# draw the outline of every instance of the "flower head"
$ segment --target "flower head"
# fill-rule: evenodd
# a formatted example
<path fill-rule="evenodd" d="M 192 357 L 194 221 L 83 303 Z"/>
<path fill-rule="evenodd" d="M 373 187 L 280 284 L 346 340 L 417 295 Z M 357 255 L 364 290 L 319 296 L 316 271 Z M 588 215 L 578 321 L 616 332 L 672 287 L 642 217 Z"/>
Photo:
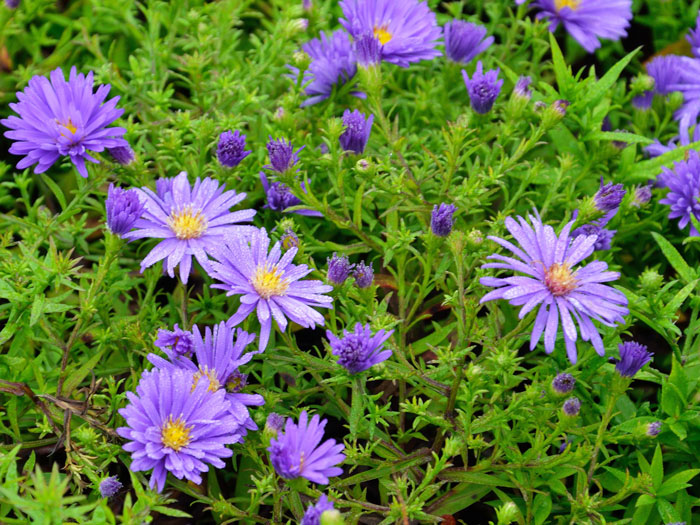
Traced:
<path fill-rule="evenodd" d="M 377 65 L 382 60 L 382 45 L 377 37 L 372 33 L 366 33 L 355 38 L 354 49 L 358 65 L 365 68 Z"/>
<path fill-rule="evenodd" d="M 453 20 L 444 25 L 445 52 L 449 59 L 455 62 L 468 63 L 476 56 L 486 50 L 495 40 L 493 36 L 486 38 L 487 31 L 485 27 L 461 20 Z"/>
<path fill-rule="evenodd" d="M 577 416 L 581 408 L 581 404 L 579 399 L 575 397 L 571 397 L 564 402 L 562 409 L 567 416 L 573 417 Z"/>
<path fill-rule="evenodd" d="M 305 92 L 308 97 L 301 105 L 303 107 L 315 104 L 329 98 L 335 86 L 344 84 L 353 78 L 357 70 L 355 54 L 348 34 L 342 30 L 336 30 L 328 36 L 322 31 L 319 38 L 315 38 L 302 46 L 303 51 L 312 59 L 308 68 L 304 73 L 302 83 L 306 85 Z M 298 76 L 299 69 L 289 66 L 294 76 Z M 358 96 L 362 96 L 358 93 L 352 93 Z"/>
<path fill-rule="evenodd" d="M 128 143 L 123 146 L 119 146 L 111 148 L 107 148 L 107 152 L 113 159 L 117 163 L 121 165 L 128 165 L 132 163 L 135 159 L 135 155 L 133 150 Z"/>
<path fill-rule="evenodd" d="M 201 472 L 208 472 L 209 465 L 222 469 L 225 465 L 222 459 L 232 456 L 233 452 L 225 446 L 240 441 L 239 425 L 229 411 L 229 405 L 223 390 L 211 391 L 206 376 L 196 381 L 193 372 L 181 369 L 143 371 L 136 393 L 127 392 L 129 404 L 118 412 L 125 418 L 127 426 L 118 428 L 116 433 L 129 441 L 122 447 L 132 455 L 131 471 L 153 470 L 149 487 L 162 491 L 164 487 L 168 470 L 178 479 L 185 478 L 197 484 L 202 482 Z"/>
<path fill-rule="evenodd" d="M 621 376 L 631 378 L 646 364 L 651 361 L 653 354 L 647 351 L 647 346 L 633 341 L 628 341 L 618 345 L 620 355 L 620 359 L 616 361 L 616 370 Z"/>
<path fill-rule="evenodd" d="M 367 144 L 371 132 L 374 116 L 372 113 L 368 118 L 362 113 L 357 110 L 351 111 L 346 109 L 343 114 L 343 124 L 345 128 L 339 139 L 341 146 L 343 150 L 359 154 L 363 153 Z"/>
<path fill-rule="evenodd" d="M 373 263 L 366 265 L 363 260 L 355 265 L 353 272 L 353 276 L 355 280 L 355 283 L 358 288 L 365 288 L 369 287 L 372 283 L 374 278 Z"/>
<path fill-rule="evenodd" d="M 234 332 L 222 322 L 212 328 L 206 326 L 203 338 L 197 325 L 193 326 L 192 339 L 193 359 L 184 355 L 176 356 L 172 353 L 168 353 L 169 361 L 153 353 L 148 355 L 149 361 L 161 370 L 185 369 L 194 374 L 195 382 L 206 376 L 211 391 L 224 390 L 230 413 L 240 427 L 239 431 L 244 435 L 247 429 L 254 430 L 258 428 L 249 415 L 247 406 L 260 406 L 264 404 L 262 395 L 240 393 L 246 382 L 247 376 L 240 372 L 240 367 L 248 363 L 256 352 L 243 353 L 247 346 L 255 339 L 255 335 L 239 329 L 235 335 L 234 344 Z"/>
<path fill-rule="evenodd" d="M 661 185 L 668 188 L 668 194 L 658 202 L 670 206 L 669 219 L 679 219 L 678 226 L 682 231 L 690 223 L 690 236 L 699 236 L 700 234 L 691 220 L 691 215 L 700 221 L 700 157 L 697 151 L 689 151 L 687 160 L 676 162 L 672 170 L 666 167 L 662 167 L 662 172 L 658 178 Z"/>
<path fill-rule="evenodd" d="M 59 157 L 69 157 L 82 177 L 88 177 L 85 161 L 99 163 L 89 152 L 101 152 L 105 149 L 129 145 L 122 137 L 126 131 L 123 127 L 107 127 L 121 116 L 124 110 L 116 108 L 119 96 L 104 102 L 112 86 L 101 84 L 93 94 L 93 73 L 79 74 L 73 66 L 67 82 L 62 69 L 58 68 L 50 73 L 50 80 L 40 75 L 32 77 L 24 91 L 17 93 L 18 102 L 9 104 L 10 108 L 19 115 L 0 120 L 1 124 L 10 129 L 3 134 L 14 142 L 9 149 L 9 153 L 25 156 L 17 165 L 18 170 L 37 164 L 34 173 L 42 173 L 54 164 Z"/>
<path fill-rule="evenodd" d="M 532 81 L 531 77 L 527 76 L 520 76 L 514 88 L 513 92 L 516 96 L 530 100 L 532 92 L 529 88 Z"/>
<path fill-rule="evenodd" d="M 454 223 L 453 215 L 456 210 L 456 206 L 452 204 L 441 203 L 438 207 L 436 204 L 433 208 L 431 215 L 431 230 L 433 234 L 439 237 L 445 237 L 449 235 L 452 230 Z"/>
<path fill-rule="evenodd" d="M 609 250 L 611 247 L 611 242 L 617 230 L 609 230 L 602 227 L 595 223 L 589 223 L 573 230 L 572 234 L 573 238 L 580 235 L 589 236 L 593 235 L 597 236 L 594 246 L 594 251 L 600 251 Z"/>
<path fill-rule="evenodd" d="M 117 494 L 122 487 L 122 483 L 118 480 L 117 476 L 111 476 L 102 480 L 99 485 L 99 490 L 102 498 L 109 498 Z"/>
<path fill-rule="evenodd" d="M 603 179 L 601 176 L 600 187 L 593 198 L 596 208 L 600 211 L 605 213 L 617 210 L 618 209 L 626 192 L 622 184 L 603 183 Z"/>
<path fill-rule="evenodd" d="M 265 427 L 267 429 L 269 429 L 275 433 L 277 433 L 282 429 L 284 425 L 285 419 L 284 417 L 274 412 L 269 414 L 266 420 Z"/>
<path fill-rule="evenodd" d="M 287 419 L 284 432 L 272 439 L 268 448 L 271 462 L 279 475 L 286 479 L 291 479 L 303 477 L 315 483 L 324 484 L 330 483 L 328 477 L 342 475 L 342 469 L 335 466 L 343 461 L 345 457 L 343 453 L 344 445 L 336 443 L 334 439 L 325 440 L 322 444 L 323 433 L 327 420 L 320 420 L 319 415 L 314 415 L 309 422 L 307 412 L 303 411 L 300 415 L 298 426 L 291 418 Z"/>
<path fill-rule="evenodd" d="M 233 191 L 224 191 L 224 186 L 207 176 L 203 181 L 197 178 L 192 188 L 188 182 L 187 173 L 183 171 L 174 178 L 161 178 L 156 183 L 156 192 L 144 187 L 139 192 L 145 206 L 145 212 L 135 225 L 137 229 L 124 235 L 127 239 L 154 238 L 163 239 L 146 257 L 141 263 L 141 271 L 161 260 L 165 259 L 164 266 L 170 276 L 174 278 L 174 268 L 179 265 L 181 282 L 187 283 L 192 265 L 193 255 L 206 271 L 209 262 L 207 256 L 216 251 L 226 236 L 251 228 L 242 226 L 235 223 L 251 221 L 256 212 L 251 209 L 230 212 L 230 208 L 242 201 L 247 195 Z"/>
<path fill-rule="evenodd" d="M 489 112 L 499 94 L 504 81 L 497 78 L 501 69 L 489 70 L 484 75 L 482 62 L 478 60 L 476 69 L 471 80 L 465 70 L 462 70 L 462 75 L 469 95 L 472 108 L 476 113 L 485 114 Z"/>
<path fill-rule="evenodd" d="M 632 205 L 638 208 L 646 204 L 651 200 L 652 196 L 652 191 L 650 185 L 643 185 L 636 188 L 634 192 L 632 201 Z"/>
<path fill-rule="evenodd" d="M 287 318 L 306 328 L 312 328 L 324 324 L 324 317 L 313 308 L 332 308 L 332 298 L 324 294 L 332 290 L 332 286 L 326 285 L 317 280 L 300 280 L 314 270 L 303 264 L 297 265 L 292 263 L 298 248 L 292 247 L 282 255 L 280 242 L 275 243 L 268 254 L 270 240 L 265 228 L 253 231 L 249 238 L 242 236 L 232 236 L 217 254 L 218 262 L 211 262 L 211 276 L 222 282 L 211 287 L 227 290 L 227 295 L 241 295 L 241 303 L 239 309 L 227 322 L 229 327 L 238 325 L 255 310 L 261 326 L 259 344 L 260 352 L 267 348 L 273 317 L 280 330 L 284 332 L 288 323 Z"/>
<path fill-rule="evenodd" d="M 690 43 L 692 52 L 695 57 L 700 57 L 700 13 L 696 20 L 696 27 L 690 30 L 688 35 L 686 36 L 686 40 Z"/>
<path fill-rule="evenodd" d="M 349 276 L 354 265 L 350 263 L 348 257 L 344 255 L 339 256 L 334 252 L 331 258 L 327 259 L 328 268 L 327 277 L 329 281 L 337 285 L 343 284 Z"/>
<path fill-rule="evenodd" d="M 292 229 L 288 228 L 281 237 L 280 241 L 284 249 L 287 250 L 293 247 L 298 248 L 300 245 L 300 241 L 298 237 Z"/>
<path fill-rule="evenodd" d="M 287 141 L 283 138 L 274 141 L 271 136 L 266 146 L 269 154 L 270 164 L 263 166 L 278 173 L 285 173 L 293 168 L 299 162 L 298 154 L 305 146 L 300 147 L 296 152 L 290 141 Z"/>
<path fill-rule="evenodd" d="M 163 329 L 158 330 L 157 337 L 154 345 L 162 350 L 173 361 L 182 356 L 186 356 L 192 352 L 194 343 L 192 332 L 180 329 L 176 322 L 173 332 Z"/>
<path fill-rule="evenodd" d="M 514 218 L 506 217 L 505 226 L 521 247 L 503 239 L 492 236 L 488 238 L 513 253 L 514 257 L 493 254 L 487 258 L 498 261 L 485 264 L 482 268 L 494 268 L 511 270 L 525 275 L 499 278 L 483 277 L 480 281 L 482 285 L 497 288 L 481 298 L 481 303 L 497 299 L 507 299 L 512 305 L 523 306 L 519 313 L 521 319 L 539 305 L 530 340 L 530 350 L 535 348 L 543 333 L 546 353 L 551 353 L 554 349 L 560 319 L 568 356 L 572 364 L 577 361 L 576 341 L 578 337 L 575 320 L 578 324 L 581 337 L 584 341 L 589 341 L 601 356 L 605 352 L 602 340 L 592 320 L 596 320 L 607 326 L 625 322 L 623 316 L 628 314 L 627 299 L 624 294 L 603 283 L 619 279 L 619 273 L 607 271 L 607 263 L 594 261 L 576 269 L 577 264 L 593 253 L 597 236 L 579 236 L 572 239 L 570 232 L 575 219 L 565 225 L 558 237 L 551 226 L 544 225 L 536 211 L 534 217 L 529 215 L 529 223 L 521 217 Z"/>
<path fill-rule="evenodd" d="M 301 521 L 300 525 L 320 525 L 321 521 L 321 516 L 325 511 L 334 510 L 334 506 L 332 502 L 328 500 L 327 495 L 322 494 L 315 505 L 310 505 L 307 509 Z"/>
<path fill-rule="evenodd" d="M 140 201 L 138 193 L 135 189 L 125 190 L 110 184 L 107 198 L 105 202 L 107 219 L 107 224 L 111 232 L 117 235 L 121 236 L 128 232 L 142 215 L 144 208 L 144 204 Z"/>
<path fill-rule="evenodd" d="M 246 135 L 241 135 L 239 131 L 235 130 L 234 132 L 226 131 L 220 134 L 217 146 L 217 158 L 222 165 L 230 168 L 237 166 L 246 157 L 252 152 L 249 150 L 245 150 L 246 144 Z"/>
<path fill-rule="evenodd" d="M 13 9 L 18 7 L 20 2 L 20 0 L 5 0 L 5 3 L 8 8 Z"/>
<path fill-rule="evenodd" d="M 662 423 L 659 421 L 655 421 L 650 423 L 647 425 L 646 435 L 650 437 L 656 437 L 660 432 L 662 427 Z"/>
<path fill-rule="evenodd" d="M 356 39 L 370 32 L 377 38 L 382 46 L 382 60 L 407 68 L 410 63 L 434 58 L 442 54 L 436 48 L 442 29 L 437 25 L 435 13 L 432 12 L 425 1 L 413 0 L 341 0 L 339 4 L 345 17 L 340 19 L 341 25 Z"/>
<path fill-rule="evenodd" d="M 560 373 L 553 379 L 552 383 L 552 387 L 557 393 L 562 394 L 568 393 L 573 391 L 576 381 L 573 375 L 566 373 Z"/>
<path fill-rule="evenodd" d="M 632 18 L 632 0 L 535 0 L 532 5 L 540 9 L 537 18 L 550 20 L 549 29 L 552 33 L 561 22 L 565 29 L 587 52 L 591 53 L 600 46 L 599 38 L 615 40 L 625 37 Z M 517 4 L 522 4 L 526 0 L 517 0 Z"/>
<path fill-rule="evenodd" d="M 383 346 L 393 333 L 393 329 L 388 332 L 381 330 L 373 335 L 369 324 L 364 325 L 357 323 L 353 332 L 343 331 L 343 338 L 337 338 L 329 329 L 326 333 L 329 340 L 333 355 L 338 356 L 338 363 L 354 374 L 368 369 L 372 366 L 389 358 L 392 354 L 391 350 L 383 350 Z"/>
<path fill-rule="evenodd" d="M 648 74 L 655 80 L 654 92 L 661 95 L 666 95 L 676 90 L 674 87 L 680 81 L 682 73 L 680 57 L 673 55 L 659 56 L 650 61 L 646 67 Z"/>

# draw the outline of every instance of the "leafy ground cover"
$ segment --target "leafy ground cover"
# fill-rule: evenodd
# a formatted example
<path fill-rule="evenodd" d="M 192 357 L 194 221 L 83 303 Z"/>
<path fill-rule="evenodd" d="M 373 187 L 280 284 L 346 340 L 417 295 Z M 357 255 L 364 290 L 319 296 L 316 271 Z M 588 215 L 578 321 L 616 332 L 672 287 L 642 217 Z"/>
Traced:
<path fill-rule="evenodd" d="M 700 523 L 698 378 L 700 373 L 700 155 L 700 29 L 695 25 L 700 1 L 612 0 L 453 1 L 383 0 L 121 0 L 7 0 L 0 8 L 0 438 L 0 523 L 297 523 L 640 524 Z"/>

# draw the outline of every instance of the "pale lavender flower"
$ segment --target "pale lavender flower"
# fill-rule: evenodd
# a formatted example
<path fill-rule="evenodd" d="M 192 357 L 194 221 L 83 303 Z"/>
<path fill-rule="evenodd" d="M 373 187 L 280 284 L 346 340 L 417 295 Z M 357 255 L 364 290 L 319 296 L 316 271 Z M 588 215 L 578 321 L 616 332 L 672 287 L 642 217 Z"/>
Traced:
<path fill-rule="evenodd" d="M 187 173 L 183 171 L 174 178 L 161 178 L 156 181 L 156 192 L 144 187 L 139 192 L 145 207 L 145 212 L 135 225 L 136 230 L 127 233 L 123 236 L 128 239 L 155 238 L 164 239 L 156 245 L 141 263 L 141 271 L 161 260 L 165 259 L 164 266 L 169 276 L 174 277 L 174 268 L 179 265 L 180 278 L 183 283 L 187 283 L 191 269 L 193 255 L 206 271 L 209 263 L 207 256 L 215 252 L 227 236 L 254 229 L 236 223 L 251 221 L 256 211 L 249 209 L 231 212 L 230 208 L 242 201 L 247 195 L 233 191 L 224 191 L 224 186 L 207 176 L 203 181 L 197 178 L 192 188 L 188 182 Z"/>
<path fill-rule="evenodd" d="M 392 355 L 391 350 L 383 350 L 384 343 L 393 335 L 394 330 L 387 331 L 381 329 L 373 335 L 369 323 L 364 326 L 357 322 L 353 332 L 343 331 L 343 337 L 338 339 L 329 329 L 326 333 L 330 343 L 332 354 L 338 357 L 337 362 L 353 374 L 361 372 L 376 364 L 384 361 Z"/>
<path fill-rule="evenodd" d="M 475 57 L 490 47 L 495 40 L 493 36 L 486 37 L 487 31 L 483 26 L 461 20 L 452 20 L 445 24 L 444 29 L 445 52 L 449 59 L 455 62 L 468 63 Z"/>
<path fill-rule="evenodd" d="M 646 435 L 650 437 L 657 437 L 660 432 L 662 427 L 662 423 L 659 421 L 655 421 L 650 423 L 647 425 Z"/>
<path fill-rule="evenodd" d="M 504 81 L 497 78 L 501 69 L 489 70 L 484 75 L 482 62 L 478 60 L 475 72 L 470 80 L 465 70 L 462 70 L 463 79 L 469 95 L 472 108 L 476 113 L 485 114 L 489 112 L 499 94 Z"/>
<path fill-rule="evenodd" d="M 517 96 L 528 100 L 532 97 L 532 92 L 529 88 L 532 81 L 531 77 L 527 76 L 520 76 L 514 88 L 513 93 Z"/>
<path fill-rule="evenodd" d="M 18 102 L 9 104 L 10 108 L 19 115 L 0 120 L 1 124 L 10 129 L 4 133 L 5 137 L 14 141 L 9 150 L 12 154 L 25 156 L 17 165 L 18 170 L 37 164 L 34 173 L 46 172 L 60 157 L 69 157 L 81 176 L 88 177 L 85 161 L 100 163 L 89 152 L 101 152 L 105 149 L 129 145 L 122 137 L 126 131 L 123 127 L 107 127 L 121 116 L 124 110 L 116 108 L 119 96 L 104 102 L 112 86 L 101 84 L 93 94 L 93 72 L 79 75 L 73 66 L 67 82 L 62 69 L 58 68 L 50 73 L 50 80 L 43 76 L 33 76 L 24 91 L 17 93 Z"/>
<path fill-rule="evenodd" d="M 341 453 L 344 448 L 344 444 L 337 444 L 333 438 L 321 443 L 327 419 L 320 420 L 319 415 L 314 415 L 309 422 L 307 412 L 303 411 L 300 416 L 298 426 L 291 418 L 287 419 L 284 432 L 272 439 L 268 448 L 271 462 L 278 474 L 285 479 L 292 479 L 303 477 L 315 483 L 328 485 L 330 477 L 342 474 L 342 469 L 336 466 L 345 459 L 345 455 Z"/>
<path fill-rule="evenodd" d="M 355 37 L 354 48 L 358 65 L 365 68 L 377 65 L 382 60 L 382 46 L 376 36 L 371 33 L 369 33 Z"/>
<path fill-rule="evenodd" d="M 260 351 L 264 350 L 268 344 L 273 317 L 282 333 L 287 329 L 287 318 L 303 327 L 310 328 L 324 324 L 324 317 L 313 308 L 332 308 L 332 298 L 325 294 L 334 288 L 317 280 L 300 280 L 314 270 L 303 264 L 297 265 L 292 263 L 298 248 L 292 247 L 282 255 L 280 242 L 275 243 L 268 255 L 270 240 L 265 228 L 253 231 L 249 237 L 239 235 L 230 237 L 216 255 L 218 262 L 212 262 L 210 268 L 212 277 L 220 281 L 211 287 L 226 290 L 228 296 L 240 294 L 240 307 L 227 323 L 230 328 L 239 324 L 255 311 L 261 326 L 259 344 Z"/>
<path fill-rule="evenodd" d="M 514 218 L 506 217 L 505 226 L 521 247 L 498 237 L 488 237 L 514 254 L 515 258 L 494 254 L 487 258 L 498 261 L 485 264 L 482 268 L 496 268 L 514 271 L 525 275 L 497 278 L 484 276 L 480 281 L 482 285 L 496 288 L 481 299 L 481 303 L 502 298 L 517 306 L 522 306 L 519 315 L 521 319 L 539 305 L 530 340 L 530 350 L 534 349 L 544 332 L 545 351 L 550 354 L 554 349 L 560 319 L 568 356 L 572 364 L 577 361 L 576 341 L 578 337 L 575 320 L 578 324 L 581 337 L 584 341 L 590 341 L 600 355 L 604 355 L 605 349 L 593 319 L 609 327 L 624 322 L 624 315 L 628 315 L 627 300 L 624 294 L 603 283 L 619 279 L 619 273 L 607 271 L 607 263 L 599 261 L 593 261 L 580 268 L 574 268 L 577 264 L 593 253 L 597 236 L 579 236 L 573 239 L 570 234 L 575 218 L 565 225 L 558 237 L 551 226 L 543 224 L 535 210 L 535 216 L 529 215 L 529 223 L 521 217 Z"/>
<path fill-rule="evenodd" d="M 652 196 L 652 191 L 650 185 L 643 185 L 636 188 L 633 195 L 632 205 L 638 208 L 647 203 L 651 200 Z"/>

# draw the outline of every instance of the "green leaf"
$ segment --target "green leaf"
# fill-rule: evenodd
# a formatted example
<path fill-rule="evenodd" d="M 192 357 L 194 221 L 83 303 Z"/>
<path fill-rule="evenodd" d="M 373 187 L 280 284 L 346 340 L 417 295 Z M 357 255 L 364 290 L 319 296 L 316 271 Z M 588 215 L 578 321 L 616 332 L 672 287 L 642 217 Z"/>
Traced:
<path fill-rule="evenodd" d="M 164 506 L 154 506 L 153 509 L 154 510 L 161 514 L 172 517 L 192 518 L 192 516 L 185 512 L 180 510 L 171 508 Z"/>
<path fill-rule="evenodd" d="M 687 151 L 700 149 L 700 140 L 685 146 L 679 146 L 670 151 L 652 159 L 635 163 L 627 173 L 623 174 L 624 181 L 630 183 L 644 183 L 651 178 L 655 178 L 660 173 L 662 166 L 670 166 L 673 162 L 683 160 Z"/>
<path fill-rule="evenodd" d="M 679 514 L 673 507 L 669 502 L 663 499 L 657 499 L 657 510 L 663 521 L 665 523 L 679 522 L 681 518 Z"/>
<path fill-rule="evenodd" d="M 680 308 L 687 298 L 690 295 L 697 284 L 697 279 L 687 285 L 683 288 L 665 305 L 664 310 L 664 315 L 674 315 L 679 308 Z"/>
<path fill-rule="evenodd" d="M 590 88 L 586 91 L 586 95 L 581 101 L 582 105 L 587 106 L 594 106 L 610 89 L 618 79 L 620 75 L 631 60 L 634 55 L 638 52 L 639 48 L 628 54 L 607 71 L 603 77 Z"/>
<path fill-rule="evenodd" d="M 691 282 L 697 277 L 695 271 L 687 264 L 682 256 L 670 242 L 658 233 L 652 232 L 651 234 L 659 246 L 662 252 L 671 265 L 686 284 Z"/>
<path fill-rule="evenodd" d="M 661 486 L 663 482 L 664 473 L 663 468 L 663 458 L 661 448 L 658 442 L 651 463 L 650 474 L 652 479 L 652 483 L 655 490 L 658 490 Z"/>
<path fill-rule="evenodd" d="M 352 389 L 351 408 L 349 420 L 349 425 L 350 435 L 354 440 L 357 436 L 358 428 L 360 421 L 364 414 L 364 407 L 363 402 L 365 391 L 361 384 L 361 380 L 360 377 L 354 377 L 352 381 Z"/>
<path fill-rule="evenodd" d="M 689 469 L 687 470 L 681 471 L 667 478 L 662 485 L 657 491 L 657 496 L 664 496 L 671 495 L 681 490 L 690 486 L 688 482 L 700 472 L 700 469 Z"/>
<path fill-rule="evenodd" d="M 357 228 L 361 228 L 362 220 L 362 207 L 364 194 L 365 180 L 360 185 L 355 194 L 354 204 L 353 211 L 353 222 Z"/>
<path fill-rule="evenodd" d="M 643 136 L 630 133 L 620 132 L 613 132 L 595 131 L 585 135 L 584 140 L 589 141 L 599 140 L 606 141 L 617 141 L 624 142 L 627 144 L 634 144 L 638 143 L 645 144 L 649 144 L 653 142 L 653 140 Z"/>
<path fill-rule="evenodd" d="M 49 187 L 56 198 L 60 205 L 63 211 L 67 206 L 65 197 L 62 191 L 58 185 L 49 177 L 45 173 L 41 173 L 40 176 L 43 182 Z"/>
<path fill-rule="evenodd" d="M 37 294 L 34 298 L 31 309 L 30 319 L 29 326 L 34 326 L 43 312 L 43 308 L 46 297 L 42 294 Z"/>
<path fill-rule="evenodd" d="M 549 33 L 550 43 L 553 63 L 553 67 L 557 82 L 560 94 L 566 98 L 573 80 L 573 76 L 565 61 L 560 48 L 553 33 Z"/>
<path fill-rule="evenodd" d="M 551 512 L 552 508 L 552 503 L 551 496 L 547 494 L 543 494 L 539 493 L 534 499 L 533 506 L 533 516 L 535 525 L 541 525 L 545 523 Z"/>
<path fill-rule="evenodd" d="M 512 487 L 516 487 L 510 480 L 506 480 L 496 476 L 492 475 L 474 472 L 470 472 L 462 470 L 448 470 L 442 472 L 439 476 L 439 478 L 451 481 L 469 482 L 478 485 Z"/>
<path fill-rule="evenodd" d="M 69 376 L 64 383 L 63 394 L 64 396 L 69 397 L 72 392 L 82 381 L 97 364 L 100 360 L 105 350 L 101 350 L 90 358 L 89 360 Z"/>

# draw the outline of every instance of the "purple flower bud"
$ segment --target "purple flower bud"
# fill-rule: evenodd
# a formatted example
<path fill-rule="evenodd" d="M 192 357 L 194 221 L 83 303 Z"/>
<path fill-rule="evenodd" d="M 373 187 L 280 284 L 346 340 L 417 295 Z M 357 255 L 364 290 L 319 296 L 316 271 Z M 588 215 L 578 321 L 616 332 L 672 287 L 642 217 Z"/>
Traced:
<path fill-rule="evenodd" d="M 608 230 L 594 223 L 589 224 L 586 224 L 574 230 L 571 235 L 574 237 L 581 235 L 585 235 L 587 236 L 594 235 L 598 236 L 593 247 L 597 251 L 609 250 L 611 247 L 611 242 L 617 230 Z"/>
<path fill-rule="evenodd" d="M 235 130 L 234 132 L 226 131 L 220 134 L 217 149 L 217 158 L 222 165 L 231 168 L 235 167 L 252 152 L 249 150 L 245 150 L 246 144 L 246 135 L 241 135 L 239 131 Z"/>
<path fill-rule="evenodd" d="M 562 394 L 570 393 L 574 388 L 576 381 L 573 375 L 566 373 L 560 373 L 553 379 L 552 383 L 552 387 L 557 393 Z"/>
<path fill-rule="evenodd" d="M 564 452 L 566 449 L 572 442 L 567 439 L 565 439 L 562 443 L 559 448 L 559 452 L 560 454 Z"/>
<path fill-rule="evenodd" d="M 13 9 L 18 7 L 20 2 L 20 0 L 5 0 L 6 6 L 9 8 Z"/>
<path fill-rule="evenodd" d="M 620 359 L 616 360 L 616 370 L 621 376 L 631 378 L 646 364 L 651 361 L 653 354 L 647 351 L 647 346 L 641 344 L 634 341 L 627 341 L 619 345 Z"/>
<path fill-rule="evenodd" d="M 266 193 L 269 208 L 275 211 L 284 211 L 287 207 L 295 206 L 301 203 L 300 199 L 293 195 L 290 189 L 286 184 L 279 182 L 272 182 L 269 186 Z"/>
<path fill-rule="evenodd" d="M 349 263 L 348 257 L 344 255 L 339 256 L 334 252 L 331 258 L 327 259 L 328 267 L 327 277 L 329 281 L 337 285 L 343 284 L 349 276 L 352 269 L 353 269 L 354 265 Z"/>
<path fill-rule="evenodd" d="M 358 65 L 365 68 L 373 66 L 377 64 L 381 61 L 382 50 L 382 46 L 378 39 L 371 33 L 367 33 L 357 38 L 354 43 L 354 49 Z"/>
<path fill-rule="evenodd" d="M 532 81 L 531 77 L 527 76 L 521 76 L 518 80 L 514 88 L 513 93 L 517 96 L 528 100 L 532 97 L 532 93 L 529 87 Z"/>
<path fill-rule="evenodd" d="M 367 119 L 365 115 L 357 110 L 351 111 L 345 110 L 343 116 L 343 122 L 345 129 L 339 138 L 341 146 L 344 150 L 360 154 L 364 152 L 367 143 L 371 132 L 374 117 L 372 113 Z"/>
<path fill-rule="evenodd" d="M 99 485 L 99 489 L 100 493 L 103 498 L 109 498 L 115 495 L 122 487 L 122 483 L 118 480 L 117 476 L 113 476 L 105 478 L 101 481 Z"/>
<path fill-rule="evenodd" d="M 285 422 L 285 418 L 277 413 L 270 413 L 267 418 L 265 425 L 266 429 L 268 429 L 276 433 L 280 431 L 283 427 Z"/>
<path fill-rule="evenodd" d="M 650 109 L 653 102 L 654 92 L 650 90 L 644 92 L 640 95 L 633 98 L 631 102 L 633 106 L 637 109 L 645 111 Z"/>
<path fill-rule="evenodd" d="M 652 196 L 652 191 L 650 185 L 645 185 L 636 188 L 633 196 L 632 205 L 638 208 L 647 203 L 651 200 Z"/>
<path fill-rule="evenodd" d="M 298 163 L 298 153 L 305 147 L 303 146 L 295 152 L 291 143 L 284 139 L 274 140 L 269 136 L 269 141 L 266 146 L 269 154 L 270 164 L 263 167 L 282 173 L 284 173 Z"/>
<path fill-rule="evenodd" d="M 247 374 L 240 373 L 238 370 L 234 370 L 225 381 L 225 386 L 227 391 L 231 393 L 238 393 L 246 386 L 247 382 Z"/>
<path fill-rule="evenodd" d="M 173 331 L 162 329 L 158 330 L 157 339 L 153 344 L 167 354 L 171 361 L 176 360 L 178 357 L 187 355 L 192 352 L 194 345 L 193 336 L 191 332 L 180 329 L 178 324 L 174 324 Z"/>
<path fill-rule="evenodd" d="M 113 234 L 121 236 L 130 231 L 136 222 L 142 215 L 144 208 L 144 204 L 140 202 L 138 193 L 135 189 L 126 190 L 116 187 L 112 184 L 110 184 L 107 198 L 105 202 L 108 227 Z"/>
<path fill-rule="evenodd" d="M 476 113 L 485 114 L 491 110 L 494 103 L 499 94 L 504 81 L 498 79 L 499 69 L 489 70 L 484 75 L 482 62 L 478 61 L 476 69 L 471 79 L 470 79 L 465 70 L 462 70 L 462 75 L 469 95 L 472 108 Z"/>
<path fill-rule="evenodd" d="M 615 185 L 611 183 L 604 184 L 602 176 L 600 188 L 594 196 L 595 207 L 602 212 L 608 212 L 616 210 L 619 206 L 625 194 L 624 188 L 622 184 Z"/>
<path fill-rule="evenodd" d="M 461 20 L 453 20 L 444 25 L 444 37 L 446 54 L 449 59 L 455 62 L 468 63 L 479 54 L 487 49 L 494 41 L 493 35 L 485 39 L 487 31 L 485 27 Z"/>
<path fill-rule="evenodd" d="M 566 116 L 567 109 L 570 104 L 570 102 L 566 100 L 562 99 L 559 99 L 554 102 L 552 106 L 554 110 L 562 116 Z"/>
<path fill-rule="evenodd" d="M 431 218 L 431 230 L 433 234 L 439 237 L 444 237 L 450 234 L 454 223 L 453 215 L 456 210 L 456 206 L 451 204 L 441 203 L 439 206 L 435 205 L 432 211 Z"/>
<path fill-rule="evenodd" d="M 290 229 L 287 229 L 280 239 L 283 247 L 286 251 L 293 247 L 299 247 L 300 243 L 298 236 Z"/>
<path fill-rule="evenodd" d="M 571 397 L 564 402 L 562 409 L 567 416 L 573 417 L 577 416 L 579 412 L 581 407 L 581 403 L 579 399 L 575 397 Z"/>
<path fill-rule="evenodd" d="M 368 267 L 364 262 L 360 262 L 355 265 L 353 273 L 355 283 L 358 288 L 366 288 L 370 286 L 373 282 L 374 274 L 372 266 L 372 262 Z"/>
<path fill-rule="evenodd" d="M 135 155 L 133 150 L 128 144 L 125 146 L 120 146 L 112 148 L 107 148 L 107 151 L 113 159 L 116 162 L 121 165 L 128 165 L 135 160 Z"/>
<path fill-rule="evenodd" d="M 384 349 L 384 345 L 395 330 L 380 330 L 373 334 L 369 324 L 356 323 L 355 327 L 353 332 L 343 331 L 342 337 L 336 337 L 329 329 L 326 333 L 332 350 L 332 354 L 338 357 L 337 362 L 353 374 L 366 370 L 376 364 L 384 361 L 390 357 L 393 352 Z"/>
<path fill-rule="evenodd" d="M 322 494 L 315 505 L 310 505 L 307 509 L 299 525 L 320 525 L 322 514 L 327 511 L 333 511 L 334 509 L 333 503 L 329 501 L 326 495 Z"/>
<path fill-rule="evenodd" d="M 659 434 L 661 430 L 662 424 L 660 421 L 656 421 L 649 423 L 647 426 L 646 435 L 650 437 L 655 437 Z"/>
<path fill-rule="evenodd" d="M 302 3 L 303 9 L 307 11 L 310 11 L 312 8 L 312 0 L 303 0 Z"/>

